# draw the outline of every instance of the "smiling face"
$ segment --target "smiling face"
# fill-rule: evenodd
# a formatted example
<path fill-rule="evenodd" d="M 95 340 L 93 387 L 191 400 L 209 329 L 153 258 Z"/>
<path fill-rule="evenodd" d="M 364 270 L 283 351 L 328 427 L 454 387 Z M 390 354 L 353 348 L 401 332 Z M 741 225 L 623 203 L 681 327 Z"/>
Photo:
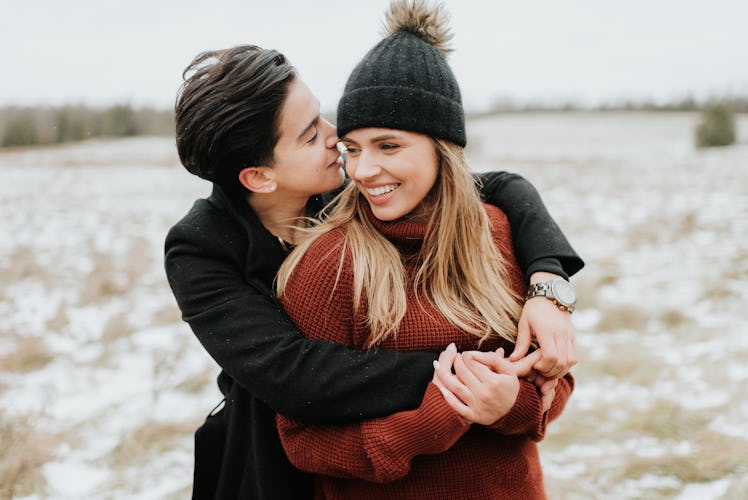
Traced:
<path fill-rule="evenodd" d="M 274 159 L 271 169 L 278 193 L 288 196 L 310 196 L 332 190 L 340 186 L 344 179 L 342 164 L 339 160 L 340 154 L 336 147 L 338 140 L 335 127 L 320 116 L 319 103 L 307 86 L 297 78 L 289 84 L 288 95 L 283 105 L 279 119 L 279 139 L 273 151 Z"/>
<path fill-rule="evenodd" d="M 424 201 L 434 185 L 438 176 L 439 160 L 435 145 L 429 136 L 401 130 L 378 128 L 365 128 L 351 131 L 341 139 L 347 150 L 346 168 L 349 176 L 367 199 L 374 215 L 380 220 L 391 221 L 407 216 L 420 220 L 427 215 Z"/>

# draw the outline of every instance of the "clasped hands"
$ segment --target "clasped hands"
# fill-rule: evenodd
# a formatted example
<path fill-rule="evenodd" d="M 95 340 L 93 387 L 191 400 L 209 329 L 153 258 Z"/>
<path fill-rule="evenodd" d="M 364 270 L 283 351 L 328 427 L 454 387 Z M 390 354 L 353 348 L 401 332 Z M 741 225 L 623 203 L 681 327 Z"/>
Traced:
<path fill-rule="evenodd" d="M 441 391 L 448 403 L 466 422 L 487 425 L 493 424 L 509 412 L 518 397 L 520 386 L 519 378 L 523 378 L 536 385 L 540 391 L 543 412 L 548 410 L 555 396 L 555 389 L 558 382 L 577 362 L 573 328 L 569 313 L 561 311 L 550 301 L 542 297 L 527 300 L 519 322 L 517 339 L 514 350 L 509 358 L 505 358 L 503 349 L 488 352 L 474 351 L 458 352 L 453 343 L 448 346 L 434 363 L 435 371 L 432 381 Z M 527 355 L 533 336 L 537 342 L 539 348 Z"/>

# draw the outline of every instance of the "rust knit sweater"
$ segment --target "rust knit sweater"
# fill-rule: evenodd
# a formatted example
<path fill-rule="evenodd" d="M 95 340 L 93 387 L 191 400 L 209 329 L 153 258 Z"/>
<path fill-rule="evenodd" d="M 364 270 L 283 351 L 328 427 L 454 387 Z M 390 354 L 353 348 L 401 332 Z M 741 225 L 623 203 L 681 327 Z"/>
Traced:
<path fill-rule="evenodd" d="M 520 392 L 509 413 L 490 426 L 465 425 L 431 382 L 428 386 L 421 406 L 417 409 L 359 423 L 339 426 L 311 426 L 279 416 L 277 422 L 282 442 L 291 462 L 300 469 L 318 474 L 315 487 L 316 498 L 365 500 L 424 499 L 544 499 L 545 493 L 536 443 L 544 437 L 546 423 L 560 414 L 573 389 L 573 378 L 568 374 L 558 385 L 551 409 L 544 413 L 536 386 L 520 379 Z M 338 275 L 344 227 L 320 237 L 298 265 L 288 283 L 282 303 L 302 332 L 316 332 L 318 338 L 365 350 L 368 333 L 365 320 L 367 311 L 363 308 L 353 313 L 353 278 L 350 254 L 344 256 L 342 272 Z M 439 352 L 454 341 L 460 351 L 478 349 L 477 337 L 461 332 L 423 301 L 409 307 L 396 337 L 385 340 L 379 347 L 403 351 L 420 350 Z M 407 274 L 411 277 L 426 226 L 406 221 L 381 222 L 368 213 L 372 222 L 401 251 Z M 512 251 L 509 224 L 504 214 L 494 207 L 485 205 L 493 226 L 494 241 L 507 262 L 513 287 L 520 293 L 525 292 L 522 276 Z M 510 353 L 514 345 L 501 339 L 483 342 L 481 350 L 493 350 L 501 346 Z"/>

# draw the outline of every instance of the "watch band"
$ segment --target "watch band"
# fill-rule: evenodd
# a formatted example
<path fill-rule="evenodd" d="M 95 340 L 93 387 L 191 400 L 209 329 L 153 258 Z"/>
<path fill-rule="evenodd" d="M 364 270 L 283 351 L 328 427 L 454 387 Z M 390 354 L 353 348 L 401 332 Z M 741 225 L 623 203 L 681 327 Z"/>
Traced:
<path fill-rule="evenodd" d="M 571 314 L 575 309 L 576 297 L 570 284 L 562 280 L 552 280 L 531 284 L 527 292 L 525 299 L 528 300 L 531 298 L 538 296 L 542 296 L 550 300 L 562 311 L 567 311 Z M 567 293 L 571 292 L 571 301 L 565 301 L 556 296 L 553 291 L 553 287 L 555 282 L 560 282 L 563 286 L 568 287 Z"/>

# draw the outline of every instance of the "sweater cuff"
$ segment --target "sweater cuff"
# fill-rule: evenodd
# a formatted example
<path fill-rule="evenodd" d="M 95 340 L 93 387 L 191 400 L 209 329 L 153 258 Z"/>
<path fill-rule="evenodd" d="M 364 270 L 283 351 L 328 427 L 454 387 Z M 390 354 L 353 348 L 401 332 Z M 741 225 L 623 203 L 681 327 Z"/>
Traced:
<path fill-rule="evenodd" d="M 437 386 L 430 382 L 426 390 L 422 404 L 415 410 L 397 413 L 388 418 L 376 420 L 377 424 L 368 428 L 364 439 L 373 443 L 382 451 L 380 458 L 384 463 L 380 464 L 386 470 L 408 470 L 410 461 L 417 455 L 436 454 L 446 451 L 470 428 L 446 401 Z"/>
<path fill-rule="evenodd" d="M 550 257 L 546 257 L 544 258 L 537 259 L 528 266 L 526 273 L 526 278 L 529 282 L 529 278 L 536 272 L 546 272 L 558 275 L 569 281 L 569 276 L 565 271 L 559 259 Z"/>
<path fill-rule="evenodd" d="M 497 431 L 503 434 L 512 435 L 526 434 L 529 433 L 535 434 L 540 432 L 546 419 L 546 412 L 541 413 L 541 400 L 538 390 L 534 384 L 526 380 L 520 379 L 520 390 L 513 406 L 506 415 L 488 427 Z"/>

